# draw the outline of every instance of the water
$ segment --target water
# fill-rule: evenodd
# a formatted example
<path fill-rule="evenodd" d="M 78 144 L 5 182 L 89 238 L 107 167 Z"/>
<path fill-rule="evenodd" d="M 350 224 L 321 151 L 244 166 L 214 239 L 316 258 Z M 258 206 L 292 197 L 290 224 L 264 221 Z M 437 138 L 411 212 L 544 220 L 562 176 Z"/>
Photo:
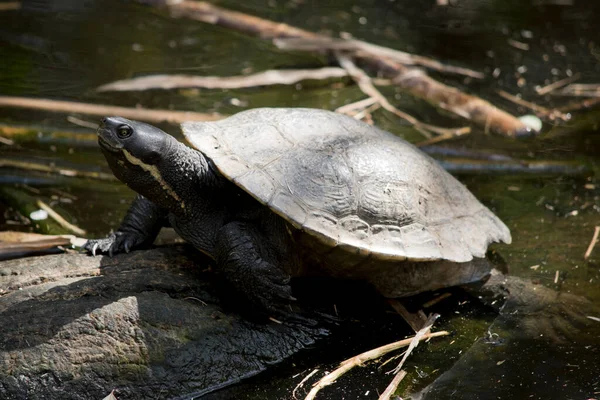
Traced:
<path fill-rule="evenodd" d="M 109 104 L 232 114 L 247 108 L 266 106 L 302 106 L 332 109 L 365 96 L 347 79 L 240 90 L 212 90 L 196 89 L 118 93 L 96 93 L 93 88 L 114 80 L 154 73 L 214 75 L 226 76 L 277 68 L 312 68 L 328 64 L 327 57 L 279 50 L 268 42 L 219 27 L 183 19 L 172 20 L 166 13 L 123 1 L 49 1 L 25 1 L 21 11 L 0 11 L 0 94 Z M 392 1 L 291 1 L 222 1 L 219 5 L 315 31 L 348 32 L 363 40 L 424 55 L 487 73 L 484 82 L 433 73 L 437 79 L 481 96 L 516 115 L 530 112 L 497 96 L 499 88 L 551 108 L 569 100 L 555 96 L 538 97 L 534 86 L 543 86 L 555 79 L 580 74 L 579 83 L 600 83 L 600 38 L 596 27 L 600 11 L 600 3 L 561 5 L 516 1 L 456 1 L 454 6 L 440 7 L 430 2 Z M 600 183 L 597 179 L 600 111 L 579 112 L 563 126 L 546 125 L 542 136 L 518 142 L 486 135 L 476 128 L 470 136 L 442 144 L 448 147 L 491 152 L 529 161 L 540 160 L 567 161 L 586 166 L 585 172 L 571 176 L 552 174 L 462 174 L 458 177 L 512 229 L 512 245 L 494 247 L 509 267 L 512 274 L 557 292 L 554 321 L 566 319 L 577 325 L 559 305 L 562 294 L 586 299 L 593 305 L 600 306 L 600 247 L 585 261 L 583 256 L 600 220 Z M 508 317 L 499 318 L 491 328 L 496 313 L 472 304 L 461 305 L 458 294 L 441 308 L 445 312 L 437 327 L 455 331 L 454 342 L 438 341 L 419 349 L 407 366 L 410 374 L 401 387 L 403 393 L 418 391 L 455 365 L 461 384 L 451 387 L 439 386 L 429 398 L 598 398 L 600 323 L 577 336 L 562 332 L 559 340 L 534 338 L 523 334 L 523 327 Z M 134 193 L 119 183 L 63 177 L 3 167 L 0 172 L 4 219 L 0 219 L 0 229 L 58 231 L 52 224 L 14 225 L 17 209 L 22 211 L 36 198 L 41 198 L 72 222 L 87 230 L 92 237 L 116 228 Z M 63 114 L 0 107 L 0 135 L 16 140 L 14 146 L 0 145 L 0 157 L 91 171 L 109 172 L 94 143 L 93 130 L 74 124 Z M 275 388 L 301 380 L 291 377 L 315 366 L 309 361 L 293 361 L 272 370 L 241 387 L 247 398 L 280 398 L 284 395 Z M 461 126 L 466 123 L 390 87 L 382 90 L 397 106 L 424 121 L 443 126 Z M 403 121 L 380 109 L 373 114 L 376 124 L 416 143 L 424 138 Z M 381 391 L 390 377 L 382 376 L 373 382 L 364 377 L 343 381 L 348 398 L 376 396 L 376 386 Z M 394 340 L 392 335 L 381 335 L 350 347 L 323 361 L 325 369 L 354 353 Z M 480 343 L 470 348 L 473 342 L 491 330 L 497 329 L 507 342 L 493 349 Z M 94 124 L 98 118 L 78 114 L 77 118 Z M 511 40 L 527 44 L 528 50 L 517 49 Z M 164 125 L 169 132 L 178 135 L 176 127 Z M 24 182 L 28 185 L 15 187 L 14 182 Z"/>

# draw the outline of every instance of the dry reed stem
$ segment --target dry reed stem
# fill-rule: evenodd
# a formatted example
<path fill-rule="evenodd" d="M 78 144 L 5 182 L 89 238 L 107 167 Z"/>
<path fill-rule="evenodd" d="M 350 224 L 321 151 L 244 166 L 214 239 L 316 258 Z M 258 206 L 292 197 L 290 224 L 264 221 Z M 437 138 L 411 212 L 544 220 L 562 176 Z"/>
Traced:
<path fill-rule="evenodd" d="M 76 234 L 77 235 L 82 236 L 86 234 L 86 231 L 72 224 L 67 221 L 60 215 L 49 206 L 40 200 L 37 200 L 37 206 L 47 212 L 50 217 L 55 221 L 62 227 Z"/>
<path fill-rule="evenodd" d="M 315 384 L 309 393 L 305 398 L 305 400 L 313 400 L 318 392 L 323 388 L 335 382 L 340 377 L 353 368 L 361 365 L 367 361 L 379 358 L 384 355 L 390 352 L 410 345 L 410 344 L 414 338 L 408 338 L 379 347 L 360 354 L 341 362 L 338 368 L 322 378 Z M 449 335 L 449 332 L 445 331 L 441 331 L 423 335 L 423 339 Z"/>
<path fill-rule="evenodd" d="M 593 236 L 591 241 L 584 255 L 584 260 L 586 260 L 590 257 L 593 250 L 598 240 L 598 237 L 600 233 L 600 226 L 595 226 L 595 228 Z"/>

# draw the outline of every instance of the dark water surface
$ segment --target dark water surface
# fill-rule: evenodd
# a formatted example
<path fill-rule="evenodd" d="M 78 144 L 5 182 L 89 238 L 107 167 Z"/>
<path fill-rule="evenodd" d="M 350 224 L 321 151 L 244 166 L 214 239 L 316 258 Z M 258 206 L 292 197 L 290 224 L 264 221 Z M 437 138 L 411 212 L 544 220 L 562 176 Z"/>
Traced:
<path fill-rule="evenodd" d="M 499 317 L 487 307 L 461 302 L 459 293 L 439 308 L 443 315 L 436 328 L 454 331 L 453 337 L 421 345 L 406 365 L 409 374 L 400 388 L 404 394 L 417 392 L 447 371 L 425 398 L 510 399 L 600 399 L 600 322 L 586 317 L 600 318 L 600 246 L 587 261 L 583 257 L 596 226 L 600 225 L 600 183 L 597 178 L 600 137 L 597 131 L 600 109 L 575 113 L 572 120 L 558 127 L 545 122 L 543 135 L 520 141 L 486 135 L 476 126 L 471 135 L 442 144 L 446 147 L 499 154 L 529 161 L 550 160 L 585 165 L 585 171 L 575 174 L 460 173 L 459 178 L 510 227 L 514 239 L 512 245 L 493 247 L 509 266 L 511 274 L 555 291 L 553 314 L 529 318 L 516 308 L 515 315 Z M 271 43 L 223 28 L 184 19 L 174 19 L 156 9 L 124 1 L 63 0 L 59 1 L 25 0 L 20 11 L 0 11 L 0 94 L 107 104 L 230 114 L 249 108 L 265 106 L 299 106 L 332 109 L 366 97 L 348 79 L 239 90 L 154 90 L 143 92 L 97 93 L 95 87 L 111 81 L 155 73 L 229 76 L 278 68 L 309 68 L 329 65 L 327 57 L 277 50 Z M 451 6 L 436 6 L 434 1 L 356 1 L 272 0 L 238 2 L 221 0 L 218 5 L 312 30 L 336 34 L 344 31 L 366 41 L 427 56 L 487 73 L 483 81 L 432 73 L 439 80 L 478 95 L 516 115 L 532 113 L 501 98 L 496 91 L 501 89 L 549 107 L 561 105 L 573 100 L 557 96 L 538 97 L 534 88 L 579 73 L 578 83 L 600 83 L 600 2 L 516 1 L 450 1 Z M 2 167 L 0 171 L 0 199 L 4 217 L 0 219 L 0 229 L 33 229 L 29 224 L 15 225 L 18 210 L 25 213 L 34 198 L 42 198 L 70 221 L 98 237 L 117 227 L 133 195 L 124 185 L 113 182 L 64 177 Z M 95 144 L 94 130 L 62 114 L 0 107 L 0 135 L 15 140 L 15 146 L 0 144 L 0 158 L 57 165 L 89 171 L 109 172 Z M 231 390 L 214 394 L 209 398 L 289 399 L 289 390 L 314 368 L 329 370 L 344 358 L 404 336 L 383 326 L 380 332 L 364 332 L 357 326 L 357 341 L 350 344 L 328 343 L 308 356 L 290 361 Z M 344 398 L 376 398 L 391 378 L 375 365 L 356 371 L 336 384 L 344 387 Z M 381 90 L 400 108 L 427 122 L 443 126 L 461 126 L 467 123 L 389 87 Z M 420 133 L 390 113 L 378 109 L 373 116 L 376 124 L 413 142 L 424 140 Z M 58 228 L 40 221 L 35 229 L 54 232 Z M 77 119 L 95 124 L 98 118 L 76 115 Z M 341 398 L 326 388 L 321 398 Z M 177 127 L 164 125 L 166 130 L 178 136 Z M 514 41 L 527 45 L 528 51 L 515 47 Z M 492 344 L 481 337 L 501 338 Z M 585 327 L 583 331 L 572 335 L 576 327 Z"/>

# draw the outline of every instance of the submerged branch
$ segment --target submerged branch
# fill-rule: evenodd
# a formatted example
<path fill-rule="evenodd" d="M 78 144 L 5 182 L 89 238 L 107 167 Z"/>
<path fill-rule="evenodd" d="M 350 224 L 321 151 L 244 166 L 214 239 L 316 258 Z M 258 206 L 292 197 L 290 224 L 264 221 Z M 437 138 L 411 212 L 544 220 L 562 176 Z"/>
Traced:
<path fill-rule="evenodd" d="M 97 91 L 139 91 L 155 89 L 191 88 L 195 87 L 211 89 L 234 89 L 283 84 L 281 85 L 290 85 L 305 80 L 321 80 L 348 76 L 344 69 L 335 67 L 324 67 L 326 68 L 313 69 L 270 70 L 250 75 L 222 77 L 214 76 L 168 75 L 152 75 L 117 81 L 97 87 Z"/>
<path fill-rule="evenodd" d="M 527 127 L 515 117 L 506 112 L 499 109 L 483 99 L 462 92 L 455 88 L 443 84 L 426 75 L 423 71 L 413 67 L 407 67 L 390 56 L 382 57 L 381 52 L 382 47 L 368 44 L 367 49 L 377 47 L 380 51 L 377 55 L 364 50 L 365 42 L 358 42 L 363 44 L 363 50 L 352 50 L 346 51 L 347 55 L 366 64 L 385 78 L 393 79 L 393 83 L 414 96 L 425 100 L 435 106 L 452 112 L 494 132 L 513 137 L 530 133 Z M 224 9 L 205 2 L 182 1 L 168 6 L 173 16 L 178 17 L 185 17 L 208 23 L 222 26 L 268 39 L 296 38 L 308 41 L 313 40 L 321 42 L 332 39 L 326 36 L 293 27 L 289 25 L 275 22 L 242 13 Z"/>
<path fill-rule="evenodd" d="M 117 115 L 126 118 L 154 123 L 161 123 L 166 122 L 176 124 L 186 121 L 211 121 L 224 118 L 221 115 L 182 111 L 176 111 L 156 109 L 151 109 L 133 108 L 96 104 L 84 103 L 46 99 L 39 99 L 20 97 L 4 96 L 0 96 L 0 107 L 10 107 L 35 109 L 53 112 L 70 113 L 77 113 L 100 116 L 104 116 Z"/>
<path fill-rule="evenodd" d="M 401 118 L 412 124 L 415 128 L 424 133 L 427 137 L 431 137 L 429 132 L 435 133 L 439 135 L 454 135 L 463 128 L 457 129 L 453 129 L 443 128 L 423 123 L 412 116 L 394 107 L 373 85 L 369 76 L 352 62 L 350 58 L 338 54 L 337 57 L 340 64 L 355 81 L 361 90 L 367 95 L 375 99 L 383 108 Z"/>
<path fill-rule="evenodd" d="M 359 52 L 375 57 L 383 58 L 387 58 L 405 65 L 416 65 L 425 67 L 442 72 L 462 75 L 478 79 L 482 79 L 486 76 L 483 73 L 466 68 L 449 65 L 444 64 L 436 60 L 426 57 L 412 54 L 398 50 L 385 47 L 354 39 L 338 39 L 323 36 L 317 39 L 287 38 L 275 39 L 274 43 L 278 48 L 288 50 L 317 51 L 321 51 L 325 50 L 332 51 Z"/>
<path fill-rule="evenodd" d="M 513 162 L 493 162 L 469 160 L 469 161 L 437 159 L 444 169 L 453 174 L 518 174 L 580 176 L 590 173 L 590 168 L 585 165 L 566 162 L 538 161 L 521 161 L 517 160 Z"/>

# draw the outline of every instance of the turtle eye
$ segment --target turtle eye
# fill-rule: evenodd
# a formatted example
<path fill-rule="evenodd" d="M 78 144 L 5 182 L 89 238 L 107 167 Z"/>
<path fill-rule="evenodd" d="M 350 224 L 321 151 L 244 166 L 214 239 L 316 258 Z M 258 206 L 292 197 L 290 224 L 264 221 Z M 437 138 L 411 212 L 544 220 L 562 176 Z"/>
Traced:
<path fill-rule="evenodd" d="M 122 139 L 127 138 L 131 136 L 133 132 L 133 130 L 130 126 L 126 125 L 122 125 L 117 128 L 117 136 Z"/>

